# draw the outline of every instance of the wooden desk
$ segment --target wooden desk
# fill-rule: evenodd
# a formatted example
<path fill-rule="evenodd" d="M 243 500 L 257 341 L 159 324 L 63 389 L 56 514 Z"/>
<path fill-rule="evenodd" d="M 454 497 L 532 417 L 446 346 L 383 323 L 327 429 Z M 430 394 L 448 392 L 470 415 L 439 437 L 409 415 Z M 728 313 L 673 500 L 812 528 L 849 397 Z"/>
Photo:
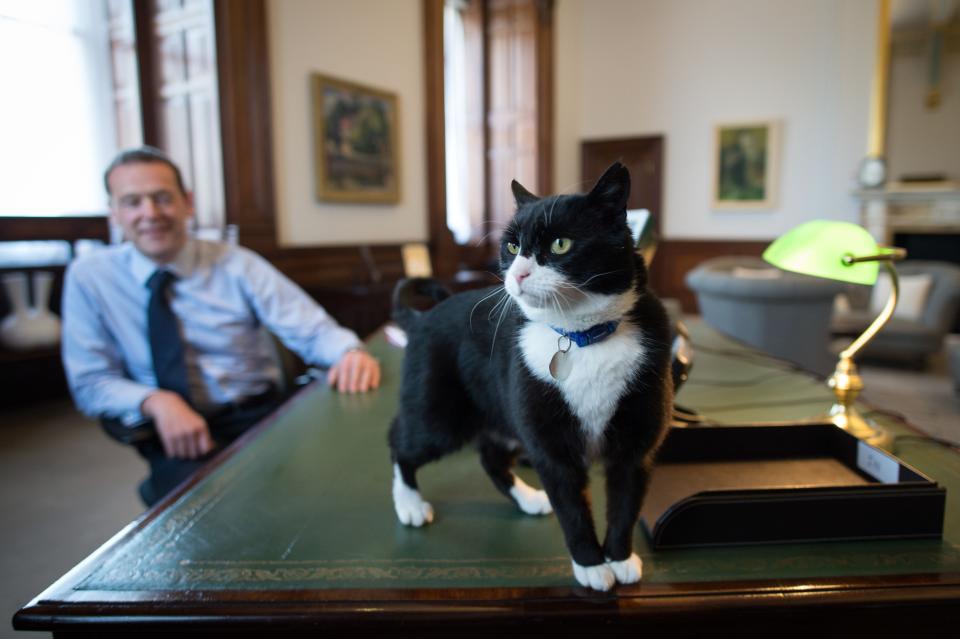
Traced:
<path fill-rule="evenodd" d="M 211 465 L 197 480 L 122 531 L 15 615 L 16 628 L 96 635 L 105 632 L 184 631 L 313 634 L 456 636 L 551 632 L 550 637 L 600 629 L 607 636 L 783 636 L 816 633 L 822 636 L 950 635 L 960 616 L 960 456 L 927 442 L 903 444 L 900 456 L 949 488 L 944 541 L 894 541 L 652 551 L 644 531 L 637 529 L 637 550 L 644 560 L 643 582 L 604 595 L 576 587 L 556 519 L 524 517 L 491 486 L 472 451 L 459 454 L 423 469 L 420 488 L 437 509 L 437 521 L 423 529 L 409 529 L 397 523 L 390 498 L 391 470 L 385 434 L 396 404 L 401 353 L 375 336 L 370 349 L 383 361 L 385 384 L 378 392 L 360 396 L 339 396 L 318 385 L 305 390 Z M 681 392 L 680 401 L 724 421 L 805 418 L 830 405 L 824 384 L 751 353 L 698 325 L 693 338 L 700 346 L 692 380 Z M 596 481 L 594 510 L 603 513 L 602 481 Z M 739 381 L 755 381 L 740 387 L 712 385 Z M 740 354 L 708 352 L 706 348 L 732 350 Z"/>

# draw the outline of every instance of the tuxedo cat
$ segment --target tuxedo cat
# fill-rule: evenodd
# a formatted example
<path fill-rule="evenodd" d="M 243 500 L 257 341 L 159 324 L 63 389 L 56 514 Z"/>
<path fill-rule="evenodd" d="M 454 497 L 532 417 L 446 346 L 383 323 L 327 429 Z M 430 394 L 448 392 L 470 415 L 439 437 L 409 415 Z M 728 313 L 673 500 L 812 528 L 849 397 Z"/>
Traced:
<path fill-rule="evenodd" d="M 527 514 L 541 515 L 555 511 L 572 558 L 575 578 L 581 585 L 600 590 L 641 579 L 641 560 L 631 551 L 634 531 L 655 455 L 671 415 L 670 330 L 664 307 L 646 288 L 646 271 L 641 257 L 635 253 L 624 210 L 631 186 L 627 168 L 615 162 L 589 193 L 536 198 L 514 180 L 512 188 L 519 209 L 502 235 L 500 259 L 505 285 L 451 296 L 424 313 L 403 304 L 402 297 L 412 290 L 445 297 L 432 280 L 409 280 L 399 286 L 394 318 L 408 333 L 399 409 L 388 434 L 394 465 L 393 495 L 396 513 L 403 524 L 421 526 L 434 520 L 433 508 L 419 493 L 416 472 L 420 467 L 472 442 L 478 447 L 481 464 L 497 488 Z M 587 492 L 589 463 L 600 459 L 606 471 L 607 527 L 602 546 L 595 532 Z M 546 491 L 530 487 L 512 472 L 513 461 L 522 448 Z"/>

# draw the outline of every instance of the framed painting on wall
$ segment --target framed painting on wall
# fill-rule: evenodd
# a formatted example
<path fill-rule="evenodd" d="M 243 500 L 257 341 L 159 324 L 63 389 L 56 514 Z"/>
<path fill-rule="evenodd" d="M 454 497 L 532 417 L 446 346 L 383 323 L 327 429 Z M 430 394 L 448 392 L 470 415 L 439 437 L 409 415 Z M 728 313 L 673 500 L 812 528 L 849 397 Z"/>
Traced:
<path fill-rule="evenodd" d="M 399 181 L 400 177 L 398 128 L 399 124 L 397 96 L 392 93 L 315 73 L 312 77 L 312 89 L 315 144 L 316 196 L 322 201 L 366 203 L 397 203 L 400 198 Z"/>
<path fill-rule="evenodd" d="M 776 120 L 718 125 L 715 130 L 713 208 L 746 208 L 767 209 L 775 207 L 777 194 L 779 163 L 780 125 Z"/>

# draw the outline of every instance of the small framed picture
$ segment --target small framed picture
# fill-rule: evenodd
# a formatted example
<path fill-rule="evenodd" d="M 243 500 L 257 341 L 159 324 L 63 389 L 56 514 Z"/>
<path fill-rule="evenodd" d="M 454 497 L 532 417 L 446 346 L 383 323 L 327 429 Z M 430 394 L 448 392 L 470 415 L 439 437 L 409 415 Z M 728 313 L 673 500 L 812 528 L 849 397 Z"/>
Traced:
<path fill-rule="evenodd" d="M 779 167 L 780 124 L 774 120 L 719 125 L 715 128 L 713 208 L 762 209 L 775 208 L 777 195 Z"/>
<path fill-rule="evenodd" d="M 314 73 L 312 77 L 313 113 L 315 135 L 316 197 L 322 201 L 368 203 L 395 203 L 400 201 L 399 181 L 400 177 L 398 128 L 399 124 L 397 97 L 393 93 Z"/>

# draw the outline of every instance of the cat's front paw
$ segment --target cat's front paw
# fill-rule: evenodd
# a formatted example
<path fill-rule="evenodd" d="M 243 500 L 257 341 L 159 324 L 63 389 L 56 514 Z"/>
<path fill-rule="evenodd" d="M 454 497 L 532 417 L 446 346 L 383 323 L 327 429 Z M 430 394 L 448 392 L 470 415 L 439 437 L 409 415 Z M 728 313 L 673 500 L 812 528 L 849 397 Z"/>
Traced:
<path fill-rule="evenodd" d="M 607 591 L 611 589 L 617 581 L 613 569 L 607 564 L 601 564 L 593 566 L 581 566 L 574 561 L 572 562 L 574 575 L 579 584 L 586 587 L 601 591 Z"/>
<path fill-rule="evenodd" d="M 546 515 L 552 513 L 552 507 L 545 491 L 536 489 L 528 485 L 521 478 L 514 476 L 514 486 L 509 490 L 510 494 L 522 511 L 528 514 L 535 515 Z"/>
<path fill-rule="evenodd" d="M 393 498 L 395 510 L 399 520 L 402 524 L 416 527 L 420 527 L 433 521 L 434 515 L 433 509 L 430 503 L 425 501 L 417 490 L 409 487 L 400 479 L 398 473 L 395 477 L 393 485 Z"/>
<path fill-rule="evenodd" d="M 612 569 L 618 583 L 627 584 L 637 583 L 641 579 L 642 571 L 642 560 L 633 552 L 627 559 L 619 561 L 613 561 L 608 559 L 606 565 Z"/>

